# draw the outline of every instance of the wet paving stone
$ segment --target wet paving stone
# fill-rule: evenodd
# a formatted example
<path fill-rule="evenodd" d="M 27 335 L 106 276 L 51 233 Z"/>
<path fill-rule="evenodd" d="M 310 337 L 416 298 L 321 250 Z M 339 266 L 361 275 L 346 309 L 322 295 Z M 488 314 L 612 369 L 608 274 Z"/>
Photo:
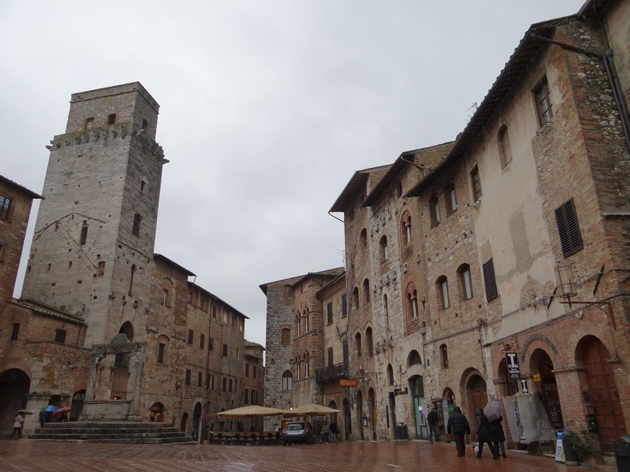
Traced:
<path fill-rule="evenodd" d="M 423 471 L 458 472 L 518 472 L 567 471 L 566 466 L 546 457 L 533 457 L 526 454 L 508 451 L 508 459 L 493 460 L 490 454 L 477 460 L 469 447 L 465 457 L 457 458 L 454 444 L 431 444 L 424 442 L 364 442 L 285 447 L 281 446 L 175 445 L 147 445 L 103 444 L 28 440 L 12 441 L 2 440 L 0 444 L 0 472 L 67 472 L 71 471 L 92 472 L 129 472 L 134 471 L 163 472 L 212 471 L 241 472 L 257 471 L 266 472 L 335 472 L 339 471 L 356 472 L 388 471 L 392 472 Z"/>

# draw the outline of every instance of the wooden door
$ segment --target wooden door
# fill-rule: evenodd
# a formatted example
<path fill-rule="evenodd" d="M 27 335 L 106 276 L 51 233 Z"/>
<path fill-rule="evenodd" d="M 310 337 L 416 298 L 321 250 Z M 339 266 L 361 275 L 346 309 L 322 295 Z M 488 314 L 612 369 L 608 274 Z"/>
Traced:
<path fill-rule="evenodd" d="M 475 376 L 472 380 L 470 393 L 471 406 L 470 415 L 468 418 L 471 430 L 471 441 L 477 441 L 476 432 L 477 427 L 476 412 L 477 409 L 483 409 L 488 402 L 486 384 L 483 378 L 479 376 Z"/>
<path fill-rule="evenodd" d="M 619 400 L 619 394 L 614 380 L 612 368 L 608 360 L 610 356 L 604 344 L 594 336 L 583 348 L 584 360 L 590 400 L 594 408 L 599 428 L 598 433 L 602 451 L 607 452 L 613 452 L 613 440 L 626 433 L 625 423 Z"/>

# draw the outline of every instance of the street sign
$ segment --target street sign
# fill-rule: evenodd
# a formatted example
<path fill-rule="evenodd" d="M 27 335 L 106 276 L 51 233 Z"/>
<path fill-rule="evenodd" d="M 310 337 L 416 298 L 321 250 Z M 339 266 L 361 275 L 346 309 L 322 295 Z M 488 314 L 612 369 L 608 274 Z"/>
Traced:
<path fill-rule="evenodd" d="M 511 379 L 516 379 L 520 378 L 520 371 L 518 363 L 517 354 L 508 352 L 507 354 L 506 352 L 507 367 L 509 375 Z"/>
<path fill-rule="evenodd" d="M 357 386 L 357 382 L 356 379 L 340 379 L 340 386 L 343 387 L 355 387 Z"/>
<path fill-rule="evenodd" d="M 520 382 L 521 382 L 522 392 L 524 394 L 528 393 L 527 379 L 521 379 Z"/>

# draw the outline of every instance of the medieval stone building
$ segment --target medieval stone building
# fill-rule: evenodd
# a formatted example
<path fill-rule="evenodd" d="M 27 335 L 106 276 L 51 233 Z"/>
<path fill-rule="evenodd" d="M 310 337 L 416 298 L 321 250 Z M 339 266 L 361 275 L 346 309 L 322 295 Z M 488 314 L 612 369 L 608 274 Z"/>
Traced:
<path fill-rule="evenodd" d="M 283 293 L 280 282 L 268 285 L 267 402 L 299 406 L 307 400 L 301 388 L 283 382 L 285 377 L 310 377 L 310 397 L 338 407 L 343 439 L 395 439 L 404 433 L 396 423 L 406 423 L 411 437 L 427 438 L 426 413 L 435 405 L 442 424 L 455 404 L 470 418 L 490 399 L 537 391 L 550 424 L 557 429 L 573 421 L 574 429 L 591 425 L 604 451 L 612 451 L 612 440 L 628 431 L 630 416 L 629 350 L 630 210 L 630 150 L 628 104 L 630 93 L 630 1 L 588 1 L 577 15 L 536 24 L 530 28 L 457 141 L 403 153 L 392 165 L 356 172 L 330 210 L 344 213 L 346 273 L 318 289 L 309 310 L 322 318 L 309 321 L 318 331 L 309 335 L 321 344 L 309 346 L 309 371 L 299 367 L 305 344 L 297 321 L 304 309 L 290 294 L 298 278 L 290 279 Z M 347 388 L 338 379 L 349 379 Z"/>
<path fill-rule="evenodd" d="M 188 279 L 196 274 L 154 251 L 162 168 L 168 162 L 155 140 L 159 105 L 138 82 L 72 95 L 66 131 L 51 141 L 49 162 L 21 299 L 11 299 L 32 198 L 41 197 L 4 178 L 0 179 L 0 209 L 2 267 L 0 369 L 1 432 L 10 431 L 14 409 L 27 406 L 31 411 L 49 403 L 72 408 L 71 419 L 162 421 L 172 422 L 196 438 L 209 429 L 243 427 L 235 422 L 216 423 L 214 413 L 243 405 L 245 362 L 245 314 Z M 36 415 L 27 418 L 26 434 L 33 430 Z"/>

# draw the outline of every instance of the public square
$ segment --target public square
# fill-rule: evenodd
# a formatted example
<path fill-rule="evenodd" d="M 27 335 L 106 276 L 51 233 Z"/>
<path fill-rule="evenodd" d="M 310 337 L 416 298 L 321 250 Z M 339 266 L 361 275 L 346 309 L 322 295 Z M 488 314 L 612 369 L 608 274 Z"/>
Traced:
<path fill-rule="evenodd" d="M 316 472 L 350 471 L 354 472 L 407 471 L 429 470 L 479 472 L 493 471 L 512 472 L 567 471 L 566 466 L 546 457 L 534 457 L 523 453 L 508 451 L 508 459 L 493 460 L 490 453 L 477 460 L 469 447 L 464 458 L 457 458 L 454 444 L 430 444 L 426 442 L 361 442 L 299 446 L 225 446 L 217 445 L 167 446 L 83 443 L 21 440 L 11 442 L 4 440 L 0 442 L 0 469 L 4 472 L 57 472 L 80 471 L 84 472 L 177 471 L 240 471 L 289 472 L 301 471 Z"/>

